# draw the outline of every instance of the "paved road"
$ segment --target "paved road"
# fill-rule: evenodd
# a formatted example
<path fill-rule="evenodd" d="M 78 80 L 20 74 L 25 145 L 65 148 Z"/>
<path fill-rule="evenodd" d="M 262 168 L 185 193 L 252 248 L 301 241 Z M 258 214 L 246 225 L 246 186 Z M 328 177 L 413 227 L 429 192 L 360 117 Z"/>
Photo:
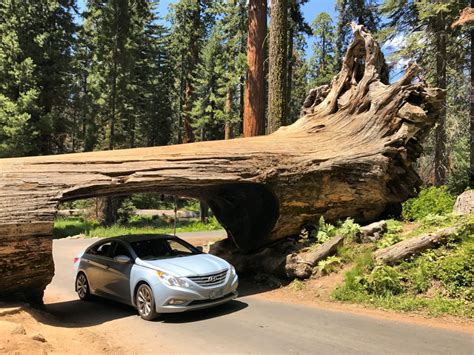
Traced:
<path fill-rule="evenodd" d="M 79 302 L 73 292 L 72 260 L 75 254 L 89 245 L 92 240 L 54 240 L 54 255 L 56 266 L 56 275 L 46 292 L 46 299 L 53 299 L 46 307 L 73 327 L 87 327 L 109 335 L 109 342 L 117 344 L 126 344 L 143 352 L 217 353 L 252 353 L 355 354 L 474 354 L 474 340 L 472 334 L 458 332 L 334 311 L 296 305 L 266 301 L 254 296 L 246 296 L 214 309 L 188 313 L 162 316 L 157 322 L 145 322 L 137 316 L 135 310 L 130 307 L 107 301 Z"/>

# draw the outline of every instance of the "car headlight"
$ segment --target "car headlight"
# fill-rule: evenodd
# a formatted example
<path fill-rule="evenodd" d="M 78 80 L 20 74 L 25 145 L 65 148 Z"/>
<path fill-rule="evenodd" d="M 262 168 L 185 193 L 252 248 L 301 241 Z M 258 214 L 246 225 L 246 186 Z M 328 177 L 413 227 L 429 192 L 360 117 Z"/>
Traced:
<path fill-rule="evenodd" d="M 160 279 L 167 285 L 171 286 L 190 287 L 189 283 L 184 279 L 182 278 L 176 277 L 162 271 L 157 271 L 157 274 Z"/>
<path fill-rule="evenodd" d="M 231 265 L 230 271 L 230 275 L 233 276 L 237 275 L 236 274 L 236 271 L 234 266 Z"/>

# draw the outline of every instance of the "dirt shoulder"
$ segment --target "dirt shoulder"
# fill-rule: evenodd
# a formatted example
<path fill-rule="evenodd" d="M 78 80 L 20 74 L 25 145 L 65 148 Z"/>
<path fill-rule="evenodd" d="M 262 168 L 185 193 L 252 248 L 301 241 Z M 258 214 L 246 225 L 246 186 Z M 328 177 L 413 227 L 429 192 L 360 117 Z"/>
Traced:
<path fill-rule="evenodd" d="M 80 329 L 71 327 L 67 324 L 60 322 L 51 315 L 45 312 L 32 308 L 27 305 L 20 305 L 16 307 L 0 305 L 0 354 L 10 354 L 14 353 L 23 354 L 36 354 L 57 353 L 82 354 L 86 353 L 90 354 L 107 353 L 122 354 L 127 353 L 127 349 L 110 343 L 106 338 L 95 331 L 83 328 Z"/>

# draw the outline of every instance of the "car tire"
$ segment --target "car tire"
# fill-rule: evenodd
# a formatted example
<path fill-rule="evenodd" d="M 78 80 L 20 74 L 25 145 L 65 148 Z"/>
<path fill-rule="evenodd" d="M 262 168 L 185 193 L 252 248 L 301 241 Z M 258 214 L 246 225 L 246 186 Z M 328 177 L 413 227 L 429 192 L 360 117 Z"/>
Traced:
<path fill-rule="evenodd" d="M 158 315 L 157 311 L 156 313 L 155 302 L 153 292 L 149 285 L 143 282 L 137 289 L 135 297 L 136 303 L 136 307 L 141 318 L 150 321 L 156 319 Z"/>
<path fill-rule="evenodd" d="M 77 293 L 80 300 L 85 301 L 90 300 L 91 296 L 90 291 L 89 284 L 88 280 L 86 276 L 83 272 L 81 272 L 77 275 L 76 279 L 75 288 Z"/>

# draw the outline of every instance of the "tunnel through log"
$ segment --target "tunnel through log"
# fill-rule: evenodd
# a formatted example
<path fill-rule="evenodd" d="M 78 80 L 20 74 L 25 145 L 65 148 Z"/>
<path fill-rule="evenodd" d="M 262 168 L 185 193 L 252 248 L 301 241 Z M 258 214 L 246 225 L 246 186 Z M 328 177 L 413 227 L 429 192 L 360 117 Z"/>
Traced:
<path fill-rule="evenodd" d="M 297 234 L 303 225 L 317 221 L 322 214 L 328 222 L 352 216 L 359 223 L 372 222 L 389 209 L 415 195 L 420 181 L 413 164 L 422 152 L 421 142 L 438 117 L 443 92 L 415 79 L 419 68 L 413 63 L 396 83 L 388 83 L 386 65 L 378 43 L 362 26 L 353 25 L 354 38 L 348 49 L 340 72 L 327 87 L 315 89 L 305 101 L 304 116 L 293 124 L 267 136 L 158 147 L 0 160 L 0 297 L 17 291 L 38 299 L 52 278 L 51 237 L 58 202 L 88 197 L 127 194 L 139 192 L 155 192 L 201 199 L 207 201 L 236 244 L 242 249 L 253 250 L 273 241 Z"/>

